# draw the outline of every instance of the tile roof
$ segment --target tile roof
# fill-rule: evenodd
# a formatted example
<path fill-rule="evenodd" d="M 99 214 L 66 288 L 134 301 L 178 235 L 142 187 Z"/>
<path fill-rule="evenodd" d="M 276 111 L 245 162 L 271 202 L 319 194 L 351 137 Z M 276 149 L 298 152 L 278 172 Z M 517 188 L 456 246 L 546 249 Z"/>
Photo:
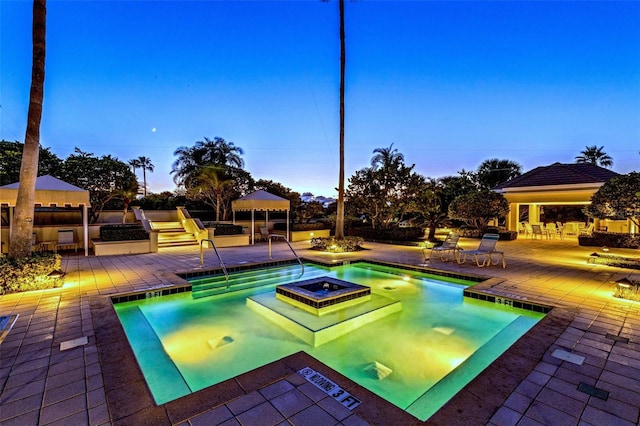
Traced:
<path fill-rule="evenodd" d="M 574 163 L 564 164 L 557 162 L 548 166 L 542 166 L 535 168 L 524 174 L 497 186 L 494 190 L 521 187 L 561 185 L 589 184 L 590 183 L 603 183 L 614 177 L 619 176 L 618 173 L 590 163 Z"/>

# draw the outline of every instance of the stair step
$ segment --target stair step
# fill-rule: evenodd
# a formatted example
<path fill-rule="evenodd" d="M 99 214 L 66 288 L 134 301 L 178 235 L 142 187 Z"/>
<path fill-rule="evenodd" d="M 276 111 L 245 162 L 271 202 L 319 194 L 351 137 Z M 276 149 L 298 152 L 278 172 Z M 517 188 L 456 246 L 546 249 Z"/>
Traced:
<path fill-rule="evenodd" d="M 179 230 L 184 231 L 184 229 L 181 223 L 179 222 L 152 222 L 152 229 L 157 230 L 161 232 L 175 230 Z"/>
<path fill-rule="evenodd" d="M 301 280 L 309 279 L 325 275 L 328 272 L 324 270 L 305 270 L 304 276 L 300 276 L 300 269 L 299 264 L 291 267 L 288 271 L 284 271 L 283 268 L 279 268 L 279 274 L 269 273 L 265 276 L 258 276 L 264 274 L 266 270 L 254 271 L 254 276 L 235 277 L 236 273 L 229 279 L 228 289 L 224 276 L 215 277 L 215 281 L 202 284 L 192 284 L 192 296 L 194 299 L 206 297 L 224 293 L 243 290 L 273 284 L 281 284 Z"/>
<path fill-rule="evenodd" d="M 158 234 L 158 239 L 159 241 L 164 240 L 162 241 L 169 240 L 194 239 L 195 239 L 194 234 L 181 231 L 183 232 L 172 232 L 162 233 Z"/>

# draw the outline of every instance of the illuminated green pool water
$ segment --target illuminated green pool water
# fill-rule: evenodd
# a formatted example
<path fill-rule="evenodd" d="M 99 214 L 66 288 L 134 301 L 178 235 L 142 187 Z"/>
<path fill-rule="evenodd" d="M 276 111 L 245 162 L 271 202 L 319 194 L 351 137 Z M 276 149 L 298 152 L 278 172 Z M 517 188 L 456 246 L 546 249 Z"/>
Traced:
<path fill-rule="evenodd" d="M 247 297 L 275 298 L 275 283 L 193 300 L 189 292 L 131 302 L 117 303 L 115 308 L 157 403 L 163 403 L 199 390 L 302 350 L 394 404 L 423 420 L 433 413 L 542 318 L 542 314 L 464 298 L 462 289 L 474 283 L 366 263 L 357 263 L 331 268 L 306 264 L 304 277 L 299 277 L 300 266 L 278 267 L 279 284 L 322 275 L 371 287 L 372 296 L 401 301 L 402 309 L 383 318 L 374 320 L 338 338 L 314 347 L 248 307 Z M 388 376 L 372 374 L 371 366 L 377 362 L 392 371 Z M 241 281 L 253 280 L 265 270 L 242 276 Z"/>

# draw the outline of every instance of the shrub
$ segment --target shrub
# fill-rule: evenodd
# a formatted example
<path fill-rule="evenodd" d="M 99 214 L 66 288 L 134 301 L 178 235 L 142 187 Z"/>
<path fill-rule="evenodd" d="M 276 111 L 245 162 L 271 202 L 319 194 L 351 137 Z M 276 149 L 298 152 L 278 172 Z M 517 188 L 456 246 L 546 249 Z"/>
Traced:
<path fill-rule="evenodd" d="M 241 225 L 228 224 L 218 223 L 211 227 L 215 228 L 214 236 L 243 234 L 243 229 Z"/>
<path fill-rule="evenodd" d="M 103 241 L 118 241 L 141 240 L 149 239 L 149 235 L 141 225 L 137 224 L 118 224 L 114 225 L 100 226 L 100 239 Z"/>
<path fill-rule="evenodd" d="M 616 282 L 616 286 L 614 290 L 613 296 L 619 298 L 640 302 L 640 281 L 627 279 L 623 279 Z"/>
<path fill-rule="evenodd" d="M 363 238 L 355 237 L 346 237 L 342 239 L 337 239 L 333 236 L 328 238 L 312 238 L 311 243 L 312 247 L 319 250 L 333 252 L 349 252 L 361 250 L 361 246 L 364 242 Z"/>
<path fill-rule="evenodd" d="M 63 282 L 61 278 L 52 278 L 47 275 L 55 270 L 59 270 L 61 266 L 61 256 L 50 252 L 34 252 L 32 255 L 24 258 L 12 259 L 5 257 L 0 257 L 0 294 L 55 288 L 60 287 Z"/>
<path fill-rule="evenodd" d="M 602 232 L 593 232 L 591 236 L 579 236 L 578 241 L 580 246 L 612 247 L 619 248 L 630 248 L 637 249 L 640 245 L 640 235 L 633 235 L 624 233 Z"/>
<path fill-rule="evenodd" d="M 477 229 L 465 228 L 460 229 L 460 236 L 467 238 L 481 238 L 486 233 L 498 233 L 500 241 L 507 241 L 516 240 L 518 235 L 517 231 L 511 231 L 503 229 L 498 229 L 490 227 L 483 232 Z"/>
<path fill-rule="evenodd" d="M 425 235 L 422 228 L 418 227 L 402 228 L 378 229 L 359 227 L 357 228 L 350 228 L 348 232 L 350 236 L 356 236 L 371 241 L 401 242 L 412 241 L 416 241 Z"/>
<path fill-rule="evenodd" d="M 292 225 L 291 230 L 294 231 L 311 231 L 316 230 L 325 229 L 324 223 L 318 222 L 316 223 L 297 223 Z M 273 230 L 286 231 L 287 227 L 287 223 L 274 223 Z"/>

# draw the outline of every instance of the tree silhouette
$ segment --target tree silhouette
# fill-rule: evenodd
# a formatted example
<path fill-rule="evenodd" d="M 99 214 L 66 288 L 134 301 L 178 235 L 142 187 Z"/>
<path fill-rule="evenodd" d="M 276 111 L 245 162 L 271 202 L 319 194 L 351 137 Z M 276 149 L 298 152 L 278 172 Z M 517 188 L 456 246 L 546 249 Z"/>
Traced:
<path fill-rule="evenodd" d="M 143 171 L 144 196 L 146 197 L 147 195 L 147 188 L 146 171 L 148 170 L 151 172 L 155 171 L 154 170 L 154 166 L 151 161 L 150 158 L 144 156 L 141 156 L 137 158 L 137 160 L 138 167 L 140 167 Z M 134 171 L 135 173 L 135 168 Z"/>
<path fill-rule="evenodd" d="M 585 150 L 581 151 L 580 155 L 575 157 L 576 163 L 588 163 L 598 165 L 604 167 L 612 167 L 613 163 L 612 157 L 607 154 L 603 151 L 604 146 L 598 147 L 595 145 L 591 146 L 586 146 Z"/>
<path fill-rule="evenodd" d="M 32 39 L 33 43 L 32 58 L 32 72 L 30 93 L 24 149 L 22 155 L 20 174 L 20 183 L 16 202 L 14 224 L 11 228 L 9 258 L 17 258 L 29 256 L 31 249 L 31 241 L 33 229 L 33 221 L 35 197 L 35 187 L 38 171 L 40 139 L 40 129 L 44 91 L 46 40 L 46 0 L 34 0 L 33 7 Z"/>

